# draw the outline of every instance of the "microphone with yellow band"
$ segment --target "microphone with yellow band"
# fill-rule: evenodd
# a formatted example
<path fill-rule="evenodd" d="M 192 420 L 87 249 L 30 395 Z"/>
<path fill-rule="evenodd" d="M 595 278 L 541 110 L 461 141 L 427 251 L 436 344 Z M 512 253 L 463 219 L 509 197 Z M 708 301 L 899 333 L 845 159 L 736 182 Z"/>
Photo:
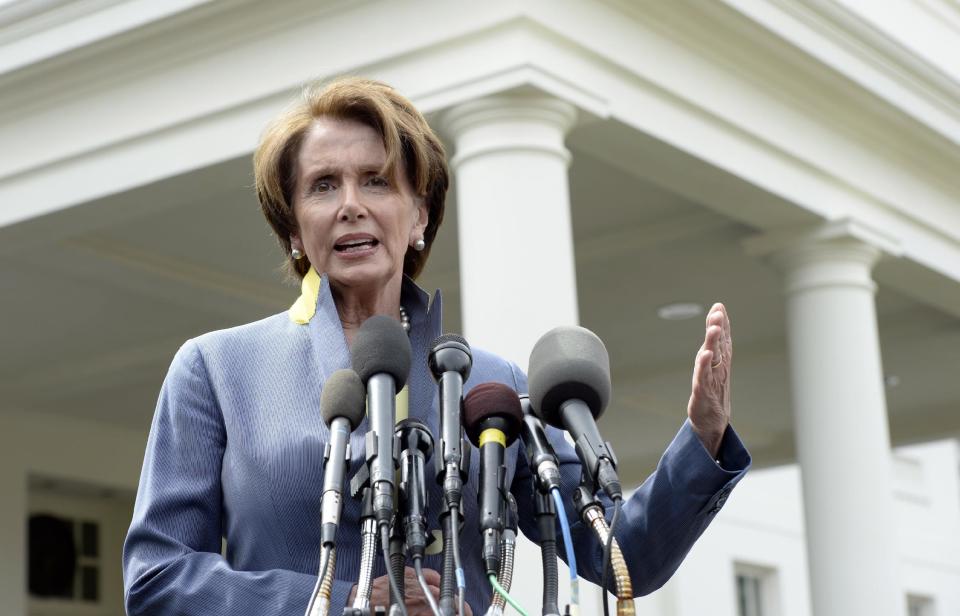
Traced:
<path fill-rule="evenodd" d="M 483 558 L 487 574 L 496 576 L 500 574 L 501 540 L 505 522 L 505 506 L 508 490 L 504 460 L 505 449 L 513 443 L 519 434 L 523 415 L 518 395 L 514 390 L 500 383 L 484 383 L 474 387 L 464 399 L 462 424 L 469 439 L 480 451 L 480 473 L 478 495 L 480 529 L 483 539 Z"/>

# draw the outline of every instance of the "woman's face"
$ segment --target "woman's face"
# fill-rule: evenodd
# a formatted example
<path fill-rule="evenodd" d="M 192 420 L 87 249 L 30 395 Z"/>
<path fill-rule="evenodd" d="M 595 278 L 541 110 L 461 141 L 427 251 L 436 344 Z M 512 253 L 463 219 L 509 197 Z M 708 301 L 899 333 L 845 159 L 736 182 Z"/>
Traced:
<path fill-rule="evenodd" d="M 381 138 L 373 128 L 355 121 L 323 118 L 315 121 L 304 137 L 298 156 L 297 179 L 293 202 L 298 232 L 291 236 L 292 247 L 305 253 L 316 270 L 326 274 L 335 289 L 366 291 L 385 287 L 392 282 L 399 283 L 402 275 L 404 256 L 408 247 L 423 236 L 428 214 L 422 199 L 414 195 L 402 167 L 391 180 L 380 173 L 387 156 Z"/>

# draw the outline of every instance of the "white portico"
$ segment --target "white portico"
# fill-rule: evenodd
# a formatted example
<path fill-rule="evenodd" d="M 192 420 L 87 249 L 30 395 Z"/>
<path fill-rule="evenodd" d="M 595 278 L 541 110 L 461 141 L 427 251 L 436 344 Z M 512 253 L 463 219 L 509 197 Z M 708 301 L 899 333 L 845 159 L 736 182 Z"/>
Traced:
<path fill-rule="evenodd" d="M 454 176 L 444 224 L 421 283 L 445 290 L 446 328 L 525 367 L 532 342 L 554 325 L 578 323 L 597 331 L 611 350 L 615 394 L 600 430 L 614 443 L 627 484 L 642 482 L 684 417 L 693 357 L 702 339 L 702 321 L 662 322 L 656 308 L 674 301 L 725 302 L 731 313 L 736 350 L 734 422 L 760 467 L 796 460 L 802 469 L 812 614 L 901 616 L 905 590 L 890 532 L 889 446 L 960 433 L 955 372 L 960 329 L 960 73 L 953 62 L 960 13 L 947 1 L 860 3 L 844 0 L 814 7 L 804 2 L 491 2 L 469 8 L 449 2 L 230 2 L 222 0 L 64 2 L 21 0 L 0 5 L 0 315 L 7 326 L 0 336 L 0 486 L 10 507 L 0 512 L 0 612 L 17 616 L 41 612 L 26 596 L 24 520 L 36 502 L 34 487 L 78 484 L 127 496 L 135 488 L 145 436 L 160 381 L 175 349 L 188 337 L 262 317 L 287 307 L 295 291 L 278 283 L 278 255 L 252 200 L 249 158 L 260 130 L 307 79 L 352 73 L 383 79 L 410 97 L 447 141 Z M 514 583 L 527 606 L 538 606 L 540 566 L 533 559 Z M 69 448 L 60 446 L 72 433 L 88 435 Z"/>

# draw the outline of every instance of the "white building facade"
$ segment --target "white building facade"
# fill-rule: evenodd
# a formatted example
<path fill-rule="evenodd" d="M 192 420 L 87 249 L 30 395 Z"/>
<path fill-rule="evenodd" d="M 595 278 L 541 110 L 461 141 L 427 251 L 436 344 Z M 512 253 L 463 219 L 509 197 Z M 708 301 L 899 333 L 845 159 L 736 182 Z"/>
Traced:
<path fill-rule="evenodd" d="M 736 496 L 698 542 L 672 580 L 656 594 L 636 601 L 638 613 L 644 616 L 690 616 L 709 613 L 721 616 L 808 616 L 816 613 L 811 607 L 800 472 L 795 465 L 753 471 L 738 487 Z M 960 613 L 960 447 L 955 439 L 895 449 L 891 460 L 893 472 L 893 525 L 885 530 L 895 551 L 903 609 L 911 616 L 928 616 Z"/>
<path fill-rule="evenodd" d="M 892 444 L 940 438 L 960 432 L 955 372 L 960 338 L 960 67 L 956 63 L 960 10 L 948 0 L 807 3 L 798 1 L 640 2 L 490 2 L 468 8 L 451 2 L 260 2 L 217 0 L 16 0 L 0 4 L 0 274 L 5 294 L 0 382 L 0 484 L 6 497 L 0 527 L 0 614 L 41 614 L 74 608 L 32 601 L 27 594 L 25 519 L 54 501 L 106 499 L 124 508 L 135 490 L 152 403 L 172 351 L 188 337 L 283 310 L 295 293 L 277 283 L 277 255 L 252 204 L 249 157 L 264 125 L 307 80 L 352 72 L 382 79 L 409 96 L 448 142 L 454 179 L 446 223 L 422 282 L 445 289 L 448 328 L 524 366 L 531 344 L 552 325 L 580 323 L 597 331 L 610 347 L 617 394 L 601 427 L 612 438 L 628 482 L 640 482 L 682 420 L 691 364 L 703 325 L 659 321 L 656 308 L 679 301 L 725 301 L 733 314 L 737 361 L 734 421 L 761 467 L 796 460 L 800 466 L 803 517 L 793 508 L 775 527 L 798 540 L 783 547 L 790 554 L 789 614 L 902 616 L 905 592 L 927 597 L 918 579 L 926 573 L 890 532 L 904 525 L 889 462 Z M 113 523 L 89 562 L 100 571 L 95 613 L 118 614 L 117 571 L 100 557 L 123 531 Z M 661 595 L 687 615 L 683 601 L 709 600 L 681 575 Z M 736 536 L 737 523 L 717 522 L 703 546 Z M 767 509 L 744 496 L 743 527 Z M 937 590 L 936 605 L 956 606 L 956 599 Z M 732 598 L 729 565 L 718 582 Z M 744 572 L 770 565 L 746 559 Z M 940 570 L 956 578 L 955 560 Z M 685 571 L 699 564 L 699 546 Z"/>

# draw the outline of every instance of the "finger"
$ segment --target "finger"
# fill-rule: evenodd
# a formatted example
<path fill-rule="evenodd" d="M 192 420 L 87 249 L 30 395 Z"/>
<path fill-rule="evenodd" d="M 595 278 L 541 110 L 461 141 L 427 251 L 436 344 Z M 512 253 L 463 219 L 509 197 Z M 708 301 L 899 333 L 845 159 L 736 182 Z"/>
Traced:
<path fill-rule="evenodd" d="M 694 369 L 692 379 L 692 391 L 695 396 L 699 396 L 706 376 L 709 374 L 709 367 L 712 356 L 712 352 L 702 348 L 695 357 Z"/>
<path fill-rule="evenodd" d="M 714 357 L 714 363 L 719 360 L 721 353 L 721 341 L 723 330 L 719 325 L 712 324 L 707 328 L 703 349 L 711 352 Z"/>
<path fill-rule="evenodd" d="M 724 328 L 725 351 L 727 352 L 728 356 L 732 358 L 733 354 L 732 332 L 732 328 L 729 314 L 725 307 L 723 307 L 724 321 L 723 330 Z"/>
<path fill-rule="evenodd" d="M 718 302 L 710 309 L 713 311 L 717 311 L 723 315 L 723 326 L 726 332 L 730 332 L 730 324 L 729 315 L 728 311 L 723 303 Z"/>
<path fill-rule="evenodd" d="M 725 306 L 721 303 L 715 303 L 708 312 L 707 321 L 707 326 L 716 325 L 722 327 L 723 335 L 720 341 L 725 342 L 729 340 L 732 334 L 729 316 Z"/>
<path fill-rule="evenodd" d="M 716 325 L 722 328 L 725 334 L 727 334 L 729 330 L 729 319 L 725 308 L 722 303 L 715 303 L 708 312 L 706 319 L 707 326 Z"/>
<path fill-rule="evenodd" d="M 709 330 L 710 327 L 719 327 L 722 333 L 725 331 L 725 327 L 726 319 L 722 310 L 718 309 L 712 309 L 708 315 L 706 321 L 706 326 Z"/>
<path fill-rule="evenodd" d="M 428 568 L 424 568 L 422 569 L 424 576 L 424 578 L 428 585 L 435 586 L 439 586 L 441 582 L 441 577 L 440 573 L 435 570 Z"/>
<path fill-rule="evenodd" d="M 706 325 L 704 342 L 700 349 L 716 350 L 715 345 L 717 339 L 722 339 L 723 335 L 723 318 L 721 313 L 712 310 L 706 317 Z M 711 338 L 711 330 L 718 329 L 720 335 L 714 334 L 715 338 Z M 712 340 L 714 344 L 710 344 Z"/>

